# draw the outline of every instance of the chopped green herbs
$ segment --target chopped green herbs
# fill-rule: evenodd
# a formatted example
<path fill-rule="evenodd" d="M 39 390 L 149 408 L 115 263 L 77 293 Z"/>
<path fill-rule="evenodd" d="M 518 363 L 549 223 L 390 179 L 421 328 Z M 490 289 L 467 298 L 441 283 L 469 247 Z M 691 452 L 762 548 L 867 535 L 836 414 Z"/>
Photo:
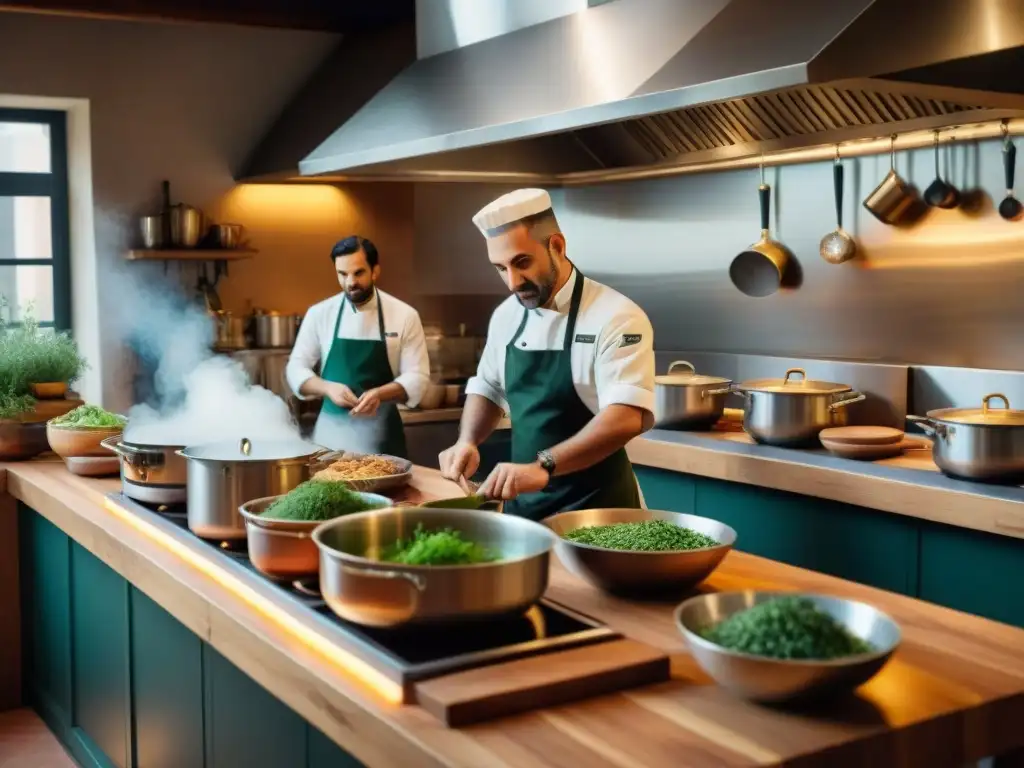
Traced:
<path fill-rule="evenodd" d="M 871 652 L 871 646 L 850 632 L 831 616 L 816 606 L 813 601 L 802 597 L 780 597 L 739 612 L 719 623 L 703 629 L 699 633 L 703 638 L 728 649 L 769 658 L 827 660 Z"/>
<path fill-rule="evenodd" d="M 464 565 L 491 562 L 499 559 L 500 555 L 477 543 L 463 539 L 460 532 L 449 528 L 428 532 L 424 530 L 422 524 L 418 526 L 409 540 L 400 539 L 383 553 L 381 560 L 409 565 Z"/>
<path fill-rule="evenodd" d="M 60 417 L 53 419 L 51 423 L 55 426 L 74 428 L 123 428 L 127 421 L 124 417 L 107 411 L 98 406 L 86 404 L 79 407 Z"/>
<path fill-rule="evenodd" d="M 260 516 L 267 518 L 296 521 L 325 521 L 344 515 L 383 507 L 383 503 L 372 503 L 365 500 L 354 491 L 346 483 L 325 481 L 308 481 L 301 484 L 289 493 L 272 503 Z"/>
<path fill-rule="evenodd" d="M 664 520 L 648 520 L 646 521 L 582 527 L 567 532 L 564 536 L 566 540 L 597 547 L 618 550 L 656 552 L 689 550 L 717 546 L 719 542 L 708 536 L 688 528 L 681 527 Z"/>

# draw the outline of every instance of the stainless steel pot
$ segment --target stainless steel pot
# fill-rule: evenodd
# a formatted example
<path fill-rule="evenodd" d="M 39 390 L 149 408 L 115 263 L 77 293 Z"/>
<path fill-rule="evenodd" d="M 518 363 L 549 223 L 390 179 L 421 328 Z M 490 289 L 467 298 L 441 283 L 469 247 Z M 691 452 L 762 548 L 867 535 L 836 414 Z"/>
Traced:
<path fill-rule="evenodd" d="M 320 552 L 320 589 L 327 604 L 340 618 L 367 626 L 390 627 L 415 624 L 456 622 L 522 612 L 541 598 L 548 585 L 550 551 L 556 539 L 546 527 L 523 518 L 482 511 L 399 507 L 347 515 L 324 523 L 312 533 Z M 461 566 L 410 566 L 378 561 L 379 552 L 401 538 L 409 538 L 421 523 L 426 530 L 450 528 L 460 531 L 466 538 L 501 552 L 501 559 L 495 562 Z"/>
<path fill-rule="evenodd" d="M 253 316 L 256 346 L 263 349 L 278 348 L 289 348 L 293 346 L 295 341 L 300 319 L 299 315 L 257 310 Z"/>
<path fill-rule="evenodd" d="M 848 422 L 845 407 L 864 400 L 865 396 L 844 384 L 807 379 L 804 369 L 795 368 L 787 370 L 783 379 L 767 379 L 744 382 L 733 388 L 746 399 L 743 429 L 759 443 L 791 447 L 816 444 L 818 435 L 825 428 L 844 425 Z"/>
<path fill-rule="evenodd" d="M 927 417 L 907 416 L 908 420 L 919 425 L 933 440 L 933 458 L 937 466 L 946 474 L 955 478 L 992 483 L 1024 484 L 1024 411 L 1011 409 L 1006 395 L 996 393 L 985 396 L 981 408 L 952 408 L 927 411 Z M 992 408 L 991 403 L 996 400 L 1003 402 L 1001 408 Z"/>
<path fill-rule="evenodd" d="M 655 426 L 659 428 L 699 430 L 708 429 L 721 418 L 732 380 L 724 378 L 696 374 L 695 367 L 687 361 L 675 361 L 670 364 L 667 374 L 655 377 Z M 686 372 L 673 373 L 675 368 L 688 368 Z"/>
<path fill-rule="evenodd" d="M 216 334 L 215 345 L 218 349 L 229 350 L 240 350 L 248 347 L 248 340 L 246 336 L 246 319 L 229 311 L 222 310 L 209 313 L 215 325 Z"/>
<path fill-rule="evenodd" d="M 119 435 L 104 439 L 100 444 L 120 457 L 120 472 L 123 494 L 138 501 L 153 504 L 177 504 L 187 500 L 187 471 L 186 462 L 179 454 L 181 446 L 135 443 L 126 441 Z"/>
<path fill-rule="evenodd" d="M 310 462 L 326 450 L 302 440 L 253 442 L 244 437 L 240 442 L 226 442 L 186 447 L 177 454 L 187 460 L 187 520 L 189 529 L 202 538 L 221 540 L 243 539 L 246 535 L 245 524 L 238 510 L 245 502 L 255 499 L 285 494 L 310 478 Z"/>
<path fill-rule="evenodd" d="M 203 221 L 203 215 L 201 211 L 183 203 L 179 203 L 170 207 L 169 216 L 169 225 L 170 239 L 172 247 L 189 248 L 194 248 L 198 243 L 203 233 L 202 227 Z"/>

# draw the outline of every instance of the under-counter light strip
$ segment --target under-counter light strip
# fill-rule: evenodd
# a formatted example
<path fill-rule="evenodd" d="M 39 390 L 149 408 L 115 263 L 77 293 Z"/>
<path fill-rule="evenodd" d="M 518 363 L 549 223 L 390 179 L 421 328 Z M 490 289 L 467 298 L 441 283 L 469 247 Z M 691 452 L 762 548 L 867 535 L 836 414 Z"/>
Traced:
<path fill-rule="evenodd" d="M 389 703 L 400 705 L 403 701 L 403 691 L 401 685 L 387 677 L 366 662 L 341 648 L 337 644 L 305 625 L 231 574 L 225 571 L 137 515 L 126 510 L 110 499 L 106 499 L 104 505 L 107 510 L 151 540 L 175 554 L 191 566 L 213 580 L 253 608 L 297 641 L 312 649 L 342 672 L 353 678 Z"/>

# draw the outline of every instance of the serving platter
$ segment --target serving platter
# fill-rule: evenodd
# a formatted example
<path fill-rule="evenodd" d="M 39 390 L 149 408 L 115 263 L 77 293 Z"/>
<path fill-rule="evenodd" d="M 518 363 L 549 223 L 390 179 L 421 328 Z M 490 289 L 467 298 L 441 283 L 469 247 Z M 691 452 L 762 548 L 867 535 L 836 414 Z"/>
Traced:
<path fill-rule="evenodd" d="M 395 456 L 383 454 L 365 454 L 342 451 L 337 451 L 318 455 L 314 461 L 310 463 L 311 476 L 327 468 L 336 461 L 343 460 L 351 460 L 370 457 L 380 458 L 388 460 L 395 464 L 399 469 L 398 473 L 344 481 L 351 485 L 354 489 L 365 492 L 378 493 L 382 491 L 401 488 L 409 484 L 412 478 L 412 462 Z"/>

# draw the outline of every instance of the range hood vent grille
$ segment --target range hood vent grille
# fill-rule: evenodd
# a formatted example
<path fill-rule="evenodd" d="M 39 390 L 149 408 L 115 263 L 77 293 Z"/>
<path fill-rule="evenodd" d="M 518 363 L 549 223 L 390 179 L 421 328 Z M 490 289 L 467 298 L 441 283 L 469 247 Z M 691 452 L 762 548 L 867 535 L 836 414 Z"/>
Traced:
<path fill-rule="evenodd" d="M 914 120 L 943 117 L 985 109 L 984 106 L 927 98 L 905 93 L 823 86 L 805 86 L 783 91 L 710 104 L 624 121 L 621 125 L 655 162 L 675 160 L 682 155 L 756 143 L 812 136 L 823 133 L 856 128 L 898 126 Z"/>

